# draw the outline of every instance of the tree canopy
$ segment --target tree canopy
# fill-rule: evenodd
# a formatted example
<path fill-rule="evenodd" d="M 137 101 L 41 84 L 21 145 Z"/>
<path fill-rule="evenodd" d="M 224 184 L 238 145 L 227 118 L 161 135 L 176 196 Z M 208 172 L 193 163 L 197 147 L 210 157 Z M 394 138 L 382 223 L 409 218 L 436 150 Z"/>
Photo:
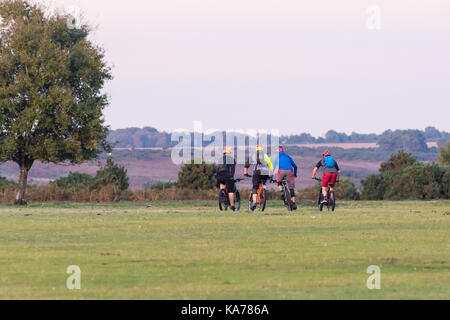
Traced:
<path fill-rule="evenodd" d="M 97 157 L 101 150 L 108 147 L 106 141 L 108 129 L 104 124 L 103 110 L 108 104 L 108 96 L 101 91 L 106 81 L 112 78 L 110 69 L 106 64 L 103 50 L 88 40 L 90 28 L 84 25 L 79 28 L 69 28 L 67 23 L 69 16 L 64 14 L 50 14 L 42 6 L 21 0 L 8 0 L 0 2 L 0 33 L 1 37 L 0 48 L 0 161 L 14 161 L 20 166 L 19 190 L 16 203 L 25 204 L 25 191 L 28 173 L 35 161 L 57 163 L 67 161 L 74 163 L 80 163 Z"/>

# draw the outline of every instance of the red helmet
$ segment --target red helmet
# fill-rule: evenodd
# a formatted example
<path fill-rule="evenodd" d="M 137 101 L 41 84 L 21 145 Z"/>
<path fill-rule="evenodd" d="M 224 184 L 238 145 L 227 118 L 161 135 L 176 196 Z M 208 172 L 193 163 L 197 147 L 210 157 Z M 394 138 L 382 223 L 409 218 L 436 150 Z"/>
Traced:
<path fill-rule="evenodd" d="M 329 151 L 325 151 L 323 154 L 323 156 L 324 158 L 332 155 L 331 154 Z"/>

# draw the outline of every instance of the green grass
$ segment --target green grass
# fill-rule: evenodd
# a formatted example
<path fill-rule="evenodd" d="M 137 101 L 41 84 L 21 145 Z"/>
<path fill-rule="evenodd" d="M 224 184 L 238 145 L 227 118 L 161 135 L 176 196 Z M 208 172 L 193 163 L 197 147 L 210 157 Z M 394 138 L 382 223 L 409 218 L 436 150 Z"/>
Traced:
<path fill-rule="evenodd" d="M 266 213 L 219 213 L 213 202 L 154 203 L 149 209 L 143 203 L 95 204 L 79 204 L 67 203 L 33 204 L 26 208 L 0 205 L 0 299 L 450 299 L 450 216 L 443 215 L 450 210 L 450 201 L 427 202 L 342 202 L 336 213 L 320 215 L 315 207 L 305 203 L 295 214 L 290 214 L 276 202 L 270 203 Z M 77 265 L 81 268 L 82 290 L 69 291 L 66 287 L 66 270 L 69 265 Z M 382 290 L 368 290 L 366 268 L 371 265 L 381 266 Z"/>

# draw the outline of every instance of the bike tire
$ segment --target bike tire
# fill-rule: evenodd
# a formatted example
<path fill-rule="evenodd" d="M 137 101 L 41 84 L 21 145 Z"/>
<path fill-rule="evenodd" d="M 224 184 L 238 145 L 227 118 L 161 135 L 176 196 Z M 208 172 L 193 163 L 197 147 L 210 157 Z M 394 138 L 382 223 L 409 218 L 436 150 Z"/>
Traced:
<path fill-rule="evenodd" d="M 248 211 L 251 212 L 252 212 L 253 199 L 253 195 L 251 192 L 248 202 Z"/>
<path fill-rule="evenodd" d="M 289 212 L 293 211 L 292 210 L 292 204 L 293 206 L 291 194 L 287 187 L 288 186 L 284 186 L 285 203 L 287 207 Z"/>
<path fill-rule="evenodd" d="M 332 213 L 333 212 L 335 212 L 336 204 L 336 196 L 334 191 L 332 192 L 331 192 L 330 196 L 333 196 L 329 198 L 332 199 L 331 205 L 330 205 Z"/>
<path fill-rule="evenodd" d="M 263 189 L 261 194 L 260 209 L 261 212 L 264 212 L 266 207 L 267 199 L 267 193 L 266 189 Z"/>
<path fill-rule="evenodd" d="M 235 194 L 235 205 L 236 211 L 240 211 L 241 205 L 241 198 L 239 190 L 237 190 Z"/>
<path fill-rule="evenodd" d="M 323 210 L 324 204 L 322 203 L 323 199 L 323 195 L 322 191 L 320 191 L 319 196 L 318 204 L 319 212 L 322 212 Z"/>
<path fill-rule="evenodd" d="M 226 195 L 225 195 L 223 190 L 220 190 L 219 195 L 219 207 L 220 211 L 227 211 L 228 209 L 228 207 Z"/>

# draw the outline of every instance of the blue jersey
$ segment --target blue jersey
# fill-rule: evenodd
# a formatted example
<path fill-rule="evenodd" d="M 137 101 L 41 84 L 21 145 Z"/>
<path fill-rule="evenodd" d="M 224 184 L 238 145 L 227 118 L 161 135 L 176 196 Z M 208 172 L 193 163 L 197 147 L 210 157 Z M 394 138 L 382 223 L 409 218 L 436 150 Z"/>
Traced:
<path fill-rule="evenodd" d="M 279 167 L 279 170 L 292 170 L 294 171 L 294 175 L 297 176 L 298 171 L 298 167 L 290 156 L 283 152 L 280 152 L 278 157 L 277 158 L 274 163 L 274 167 Z"/>

